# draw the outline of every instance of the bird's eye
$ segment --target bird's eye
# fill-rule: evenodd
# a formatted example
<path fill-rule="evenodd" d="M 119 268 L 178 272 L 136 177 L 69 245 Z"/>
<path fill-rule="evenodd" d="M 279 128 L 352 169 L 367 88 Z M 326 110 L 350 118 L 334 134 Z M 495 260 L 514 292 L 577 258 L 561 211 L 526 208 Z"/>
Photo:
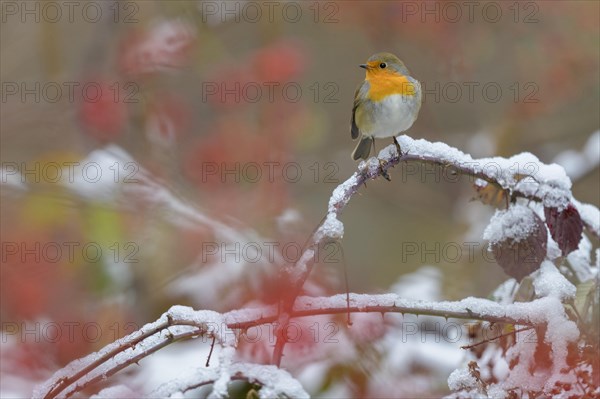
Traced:
<path fill-rule="evenodd" d="M 384 63 L 382 63 L 379 65 L 381 69 L 382 69 L 386 68 L 387 64 L 383 62 Z"/>

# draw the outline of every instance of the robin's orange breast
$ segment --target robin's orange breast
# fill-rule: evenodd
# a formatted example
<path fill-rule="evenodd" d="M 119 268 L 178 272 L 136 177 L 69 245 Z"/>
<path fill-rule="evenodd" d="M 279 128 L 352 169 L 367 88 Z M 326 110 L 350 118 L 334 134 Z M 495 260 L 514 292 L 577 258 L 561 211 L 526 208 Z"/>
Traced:
<path fill-rule="evenodd" d="M 396 94 L 410 96 L 414 96 L 416 92 L 414 85 L 410 82 L 406 76 L 399 74 L 388 74 L 368 74 L 366 80 L 370 86 L 367 95 L 371 101 L 380 101 L 388 96 Z"/>

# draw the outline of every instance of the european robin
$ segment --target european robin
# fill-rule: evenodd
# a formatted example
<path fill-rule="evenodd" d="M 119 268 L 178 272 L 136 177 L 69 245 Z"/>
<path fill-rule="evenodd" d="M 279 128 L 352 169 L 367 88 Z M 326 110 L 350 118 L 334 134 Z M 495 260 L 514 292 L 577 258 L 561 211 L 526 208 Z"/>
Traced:
<path fill-rule="evenodd" d="M 356 89 L 352 111 L 351 130 L 352 139 L 361 138 L 352 154 L 354 160 L 368 158 L 376 138 L 394 137 L 394 142 L 400 154 L 400 147 L 395 137 L 396 135 L 409 129 L 417 118 L 421 105 L 422 95 L 420 82 L 412 77 L 403 62 L 393 54 L 384 52 L 376 54 L 370 57 L 366 63 L 359 66 L 367 70 L 364 82 Z"/>

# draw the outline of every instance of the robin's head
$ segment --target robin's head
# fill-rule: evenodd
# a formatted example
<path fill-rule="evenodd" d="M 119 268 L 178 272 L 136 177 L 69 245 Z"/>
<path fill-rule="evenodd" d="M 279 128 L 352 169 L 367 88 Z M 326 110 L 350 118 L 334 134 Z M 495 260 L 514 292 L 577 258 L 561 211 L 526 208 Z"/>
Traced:
<path fill-rule="evenodd" d="M 409 72 L 408 70 L 401 60 L 391 53 L 381 52 L 383 53 L 378 53 L 372 56 L 368 59 L 366 64 L 358 65 L 366 70 L 367 77 L 384 77 L 389 76 L 389 77 L 401 75 L 404 76 L 408 76 Z"/>

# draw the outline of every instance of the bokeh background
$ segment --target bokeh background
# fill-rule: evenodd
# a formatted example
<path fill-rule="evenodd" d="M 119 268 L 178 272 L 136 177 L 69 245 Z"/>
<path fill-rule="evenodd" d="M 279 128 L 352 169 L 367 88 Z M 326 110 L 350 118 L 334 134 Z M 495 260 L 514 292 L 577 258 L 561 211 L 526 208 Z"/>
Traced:
<path fill-rule="evenodd" d="M 219 312 L 277 299 L 277 270 L 289 262 L 324 215 L 331 191 L 355 171 L 349 125 L 354 91 L 365 75 L 358 65 L 374 53 L 385 50 L 397 54 L 426 90 L 419 118 L 407 135 L 447 143 L 476 157 L 507 156 L 528 150 L 545 163 L 561 162 L 572 179 L 574 196 L 583 202 L 599 205 L 600 97 L 600 3 L 587 1 L 475 2 L 472 10 L 457 2 L 313 2 L 177 1 L 75 2 L 71 13 L 63 2 L 3 2 L 0 32 L 2 97 L 0 116 L 2 173 L 1 234 L 2 394 L 24 395 L 58 368 L 153 320 L 176 303 Z M 400 166 L 391 172 L 392 181 L 372 181 L 355 197 L 344 212 L 345 236 L 336 247 L 328 249 L 306 287 L 308 294 L 342 293 L 345 264 L 351 292 L 386 292 L 403 276 L 427 265 L 425 277 L 438 280 L 436 299 L 458 299 L 468 296 L 486 296 L 507 278 L 486 252 L 480 236 L 494 209 L 475 200 L 471 180 L 450 178 L 438 169 Z M 366 395 L 372 364 L 335 369 L 328 384 L 314 384 L 312 394 Z M 251 262 L 234 244 L 273 242 L 292 251 Z M 403 376 L 431 373 L 428 363 L 403 371 Z M 231 244 L 241 259 L 214 253 Z M 81 169 L 93 162 L 101 166 L 102 179 L 89 178 L 97 169 Z M 344 391 L 328 391 L 333 380 L 351 386 Z M 430 392 L 446 392 L 443 379 Z M 247 355 L 264 362 L 264 353 Z M 391 143 L 378 140 L 378 150 Z M 71 322 L 74 339 L 67 332 Z"/>

